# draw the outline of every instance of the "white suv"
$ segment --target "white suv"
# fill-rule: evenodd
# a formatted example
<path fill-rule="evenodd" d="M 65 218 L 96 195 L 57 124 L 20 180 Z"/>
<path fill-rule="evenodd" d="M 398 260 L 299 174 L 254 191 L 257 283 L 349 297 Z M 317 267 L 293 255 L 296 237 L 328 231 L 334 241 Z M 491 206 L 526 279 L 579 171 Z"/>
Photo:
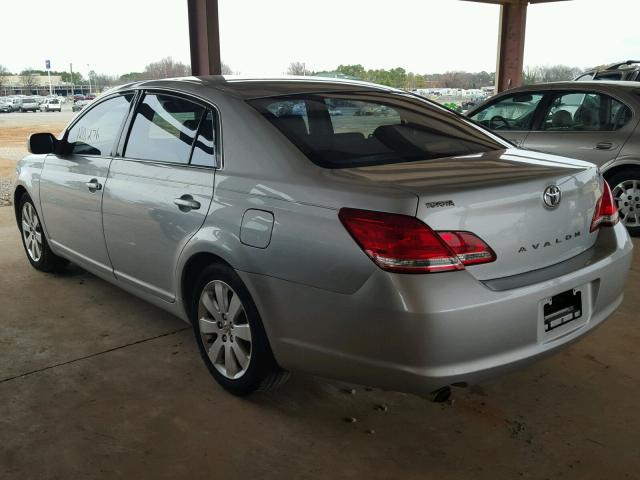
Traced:
<path fill-rule="evenodd" d="M 54 111 L 61 111 L 61 103 L 60 99 L 56 98 L 47 98 L 39 105 L 40 111 L 47 111 L 45 112 Z"/>

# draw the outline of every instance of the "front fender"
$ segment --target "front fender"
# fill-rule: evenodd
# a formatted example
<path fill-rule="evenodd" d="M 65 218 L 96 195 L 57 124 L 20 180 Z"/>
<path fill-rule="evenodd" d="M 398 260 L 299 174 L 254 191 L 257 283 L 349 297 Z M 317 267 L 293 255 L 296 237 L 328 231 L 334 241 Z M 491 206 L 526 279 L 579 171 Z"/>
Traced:
<path fill-rule="evenodd" d="M 16 172 L 13 193 L 14 208 L 16 213 L 16 219 L 18 219 L 18 190 L 23 189 L 27 192 L 33 201 L 35 207 L 42 224 L 44 230 L 47 237 L 46 224 L 42 214 L 39 195 L 41 174 L 45 163 L 46 155 L 28 155 L 18 162 L 16 166 Z"/>

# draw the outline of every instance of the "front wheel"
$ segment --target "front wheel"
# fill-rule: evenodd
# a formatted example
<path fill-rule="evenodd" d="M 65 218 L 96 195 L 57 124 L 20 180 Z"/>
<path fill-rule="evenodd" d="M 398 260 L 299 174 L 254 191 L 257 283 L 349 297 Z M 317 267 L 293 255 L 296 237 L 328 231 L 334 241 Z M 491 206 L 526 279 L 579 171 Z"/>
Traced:
<path fill-rule="evenodd" d="M 27 257 L 32 266 L 38 270 L 45 272 L 53 272 L 63 270 L 69 261 L 57 256 L 52 252 L 45 237 L 39 217 L 34 205 L 28 194 L 24 194 L 20 200 L 18 221 L 23 243 Z"/>
<path fill-rule="evenodd" d="M 197 343 L 202 357 L 211 374 L 221 386 L 234 395 L 243 396 L 255 391 L 271 389 L 283 383 L 288 377 L 288 373 L 279 368 L 273 356 L 265 330 L 256 307 L 247 289 L 235 271 L 226 265 L 214 264 L 205 269 L 198 279 L 191 306 L 191 319 Z"/>

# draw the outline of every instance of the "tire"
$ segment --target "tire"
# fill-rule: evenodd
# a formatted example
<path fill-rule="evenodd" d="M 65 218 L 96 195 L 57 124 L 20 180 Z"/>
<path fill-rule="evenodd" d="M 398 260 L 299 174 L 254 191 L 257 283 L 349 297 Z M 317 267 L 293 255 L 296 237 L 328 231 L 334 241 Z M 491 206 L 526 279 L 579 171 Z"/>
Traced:
<path fill-rule="evenodd" d="M 264 391 L 276 387 L 285 382 L 289 375 L 278 366 L 275 360 L 263 325 L 255 304 L 243 282 L 233 269 L 223 264 L 214 264 L 207 267 L 199 276 L 191 299 L 190 318 L 199 350 L 205 364 L 214 378 L 225 389 L 236 396 L 245 396 L 257 391 Z M 228 318 L 234 311 L 238 313 L 232 318 Z"/>
<path fill-rule="evenodd" d="M 605 174 L 605 178 L 609 185 L 616 200 L 621 222 L 626 226 L 630 235 L 636 237 L 640 236 L 640 168 L 626 167 L 615 171 L 610 174 Z"/>
<path fill-rule="evenodd" d="M 69 262 L 65 259 L 57 256 L 51 251 L 42 229 L 42 225 L 32 200 L 29 195 L 25 193 L 20 197 L 18 212 L 18 223 L 23 245 L 28 260 L 35 269 L 45 272 L 57 272 L 63 270 Z"/>

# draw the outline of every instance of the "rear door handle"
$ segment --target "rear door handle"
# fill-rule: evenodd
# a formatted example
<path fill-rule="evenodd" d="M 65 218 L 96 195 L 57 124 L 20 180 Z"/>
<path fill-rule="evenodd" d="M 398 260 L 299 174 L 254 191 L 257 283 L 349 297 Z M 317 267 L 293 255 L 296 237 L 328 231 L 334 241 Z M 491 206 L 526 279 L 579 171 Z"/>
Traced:
<path fill-rule="evenodd" d="M 102 185 L 98 182 L 97 178 L 94 178 L 87 182 L 85 184 L 91 193 L 93 193 L 102 189 Z"/>
<path fill-rule="evenodd" d="M 596 149 L 601 150 L 608 150 L 613 148 L 614 146 L 614 144 L 610 142 L 600 142 L 595 145 L 595 146 Z"/>
<path fill-rule="evenodd" d="M 198 210 L 201 206 L 200 202 L 194 200 L 191 195 L 186 194 L 174 200 L 174 204 L 177 205 L 180 211 L 187 212 L 191 210 Z"/>

